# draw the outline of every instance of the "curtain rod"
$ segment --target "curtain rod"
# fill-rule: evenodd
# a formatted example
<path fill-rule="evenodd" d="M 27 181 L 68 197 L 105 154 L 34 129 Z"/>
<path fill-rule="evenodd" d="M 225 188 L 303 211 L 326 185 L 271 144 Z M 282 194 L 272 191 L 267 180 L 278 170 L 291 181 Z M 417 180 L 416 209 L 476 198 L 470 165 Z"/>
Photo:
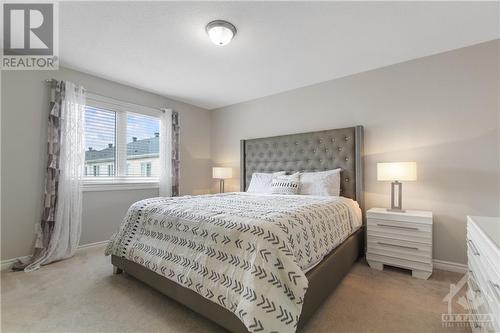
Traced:
<path fill-rule="evenodd" d="M 126 102 L 124 103 L 134 104 L 138 106 L 151 109 L 155 109 L 165 113 L 167 108 L 159 108 L 147 106 L 135 103 Z M 96 92 L 88 91 L 86 88 L 85 91 L 91 94 L 96 95 L 102 97 L 109 98 L 111 98 L 100 94 L 94 93 Z M 43 80 L 47 83 L 53 82 L 54 81 L 58 81 L 57 79 L 51 78 L 53 79 L 49 79 Z"/>

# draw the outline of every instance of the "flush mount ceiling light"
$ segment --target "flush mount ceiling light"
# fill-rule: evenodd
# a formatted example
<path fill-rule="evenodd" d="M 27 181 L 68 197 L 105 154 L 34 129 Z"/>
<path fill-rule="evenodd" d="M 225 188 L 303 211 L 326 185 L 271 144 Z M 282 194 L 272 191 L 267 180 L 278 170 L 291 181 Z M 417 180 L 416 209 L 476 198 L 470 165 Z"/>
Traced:
<path fill-rule="evenodd" d="M 235 26 L 229 22 L 222 20 L 216 20 L 207 24 L 206 29 L 208 35 L 210 39 L 214 44 L 218 46 L 222 46 L 226 45 L 230 43 L 237 31 Z"/>

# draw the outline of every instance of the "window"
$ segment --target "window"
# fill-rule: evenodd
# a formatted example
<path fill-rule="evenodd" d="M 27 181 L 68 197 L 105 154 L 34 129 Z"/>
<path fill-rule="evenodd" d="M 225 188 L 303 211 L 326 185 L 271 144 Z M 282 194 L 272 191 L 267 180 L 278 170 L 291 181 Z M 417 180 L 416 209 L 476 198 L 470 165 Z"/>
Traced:
<path fill-rule="evenodd" d="M 157 182 L 159 177 L 159 129 L 160 125 L 159 112 L 160 111 L 117 101 L 96 95 L 92 95 L 87 97 L 87 105 L 85 111 L 85 171 L 86 183 L 100 181 L 116 183 L 121 182 Z"/>
<path fill-rule="evenodd" d="M 159 119 L 137 114 L 129 113 L 127 115 L 127 161 L 132 166 L 127 171 L 127 176 L 136 177 L 159 177 Z"/>
<path fill-rule="evenodd" d="M 92 168 L 92 174 L 85 173 L 89 177 L 100 177 L 99 166 L 104 163 L 115 163 L 115 139 L 116 117 L 114 112 L 87 106 L 85 112 L 85 145 L 86 149 L 85 154 L 85 166 Z"/>

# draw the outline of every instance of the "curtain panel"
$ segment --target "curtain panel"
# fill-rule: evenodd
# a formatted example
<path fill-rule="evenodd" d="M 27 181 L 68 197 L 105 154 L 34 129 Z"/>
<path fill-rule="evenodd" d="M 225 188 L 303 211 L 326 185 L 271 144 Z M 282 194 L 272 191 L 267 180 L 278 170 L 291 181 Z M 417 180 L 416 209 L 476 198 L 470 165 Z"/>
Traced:
<path fill-rule="evenodd" d="M 172 171 L 172 196 L 179 196 L 179 189 L 180 167 L 180 160 L 179 149 L 180 135 L 179 116 L 178 112 L 172 110 L 172 151 L 171 155 Z"/>
<path fill-rule="evenodd" d="M 36 236 L 33 254 L 27 262 L 17 262 L 12 269 L 29 271 L 36 270 L 42 265 L 70 257 L 74 254 L 79 242 L 81 230 L 82 197 L 81 184 L 83 174 L 85 150 L 84 145 L 84 123 L 85 89 L 70 82 L 52 80 L 50 90 L 50 110 L 48 120 L 47 162 L 43 200 L 43 209 L 40 222 L 36 224 Z"/>
<path fill-rule="evenodd" d="M 164 109 L 160 121 L 160 172 L 159 195 L 163 197 L 179 195 L 179 164 L 180 159 L 179 154 L 179 132 L 180 134 L 179 117 L 178 112 L 168 109 Z"/>

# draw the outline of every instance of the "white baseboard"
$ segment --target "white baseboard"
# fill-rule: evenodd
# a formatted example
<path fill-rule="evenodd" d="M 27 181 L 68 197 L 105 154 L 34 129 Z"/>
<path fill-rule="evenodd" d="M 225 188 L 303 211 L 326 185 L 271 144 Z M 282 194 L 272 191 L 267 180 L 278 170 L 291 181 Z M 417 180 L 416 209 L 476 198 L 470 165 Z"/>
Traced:
<path fill-rule="evenodd" d="M 466 273 L 468 270 L 468 266 L 465 264 L 441 260 L 434 259 L 433 261 L 433 265 L 434 269 L 436 269 L 454 272 L 461 273 Z"/>
<path fill-rule="evenodd" d="M 3 271 L 10 269 L 15 262 L 19 259 L 20 260 L 26 260 L 31 256 L 24 256 L 22 257 L 14 258 L 1 261 L 0 264 L 0 270 Z M 77 252 L 78 252 L 82 250 L 87 249 L 94 247 L 101 246 L 107 243 L 109 241 L 107 240 L 105 241 L 96 242 L 82 245 L 81 245 L 77 248 Z"/>
<path fill-rule="evenodd" d="M 9 270 L 12 266 L 18 259 L 21 260 L 26 260 L 31 256 L 24 256 L 22 257 L 9 259 L 1 261 L 0 266 L 0 270 L 2 271 Z"/>
<path fill-rule="evenodd" d="M 77 252 L 82 250 L 103 245 L 108 243 L 108 240 L 103 241 L 97 242 L 81 245 L 77 248 Z"/>

